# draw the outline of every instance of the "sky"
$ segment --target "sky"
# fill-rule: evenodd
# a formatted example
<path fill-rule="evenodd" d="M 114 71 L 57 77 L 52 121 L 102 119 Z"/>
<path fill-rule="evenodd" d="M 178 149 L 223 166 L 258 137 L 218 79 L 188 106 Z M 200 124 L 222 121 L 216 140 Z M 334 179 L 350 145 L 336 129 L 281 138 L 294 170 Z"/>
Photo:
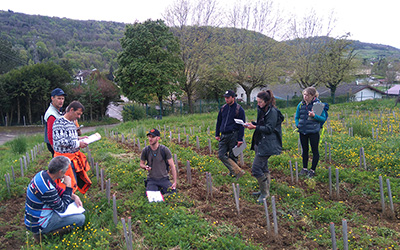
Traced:
<path fill-rule="evenodd" d="M 332 34 L 334 37 L 350 33 L 349 39 L 363 42 L 389 45 L 400 49 L 400 34 L 397 32 L 400 19 L 397 17 L 400 10 L 400 4 L 396 4 L 397 0 L 364 1 L 358 0 L 273 0 L 286 15 L 293 14 L 299 17 L 304 16 L 313 9 L 319 17 L 327 17 L 333 10 L 336 21 L 335 30 Z M 177 0 L 114 0 L 110 1 L 98 0 L 68 0 L 64 1 L 50 0 L 3 0 L 0 4 L 0 9 L 5 11 L 10 10 L 15 12 L 36 15 L 63 17 L 72 19 L 85 20 L 113 21 L 127 23 L 142 22 L 148 19 L 160 19 L 166 8 Z M 225 6 L 229 7 L 235 4 L 236 0 L 217 0 L 221 6 Z M 247 0 L 248 3 L 254 0 Z"/>

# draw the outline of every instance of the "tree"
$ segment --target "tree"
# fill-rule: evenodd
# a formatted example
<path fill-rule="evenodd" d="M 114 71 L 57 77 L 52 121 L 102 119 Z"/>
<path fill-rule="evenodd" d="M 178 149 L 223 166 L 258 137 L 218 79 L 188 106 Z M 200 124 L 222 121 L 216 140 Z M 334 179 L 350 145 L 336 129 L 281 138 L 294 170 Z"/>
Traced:
<path fill-rule="evenodd" d="M 124 37 L 121 39 L 122 51 L 118 57 L 118 61 L 119 67 L 116 73 L 116 80 L 125 95 L 130 99 L 143 103 L 147 103 L 156 97 L 161 105 L 163 98 L 178 90 L 174 83 L 179 82 L 183 69 L 183 63 L 179 55 L 179 43 L 162 20 L 153 21 L 149 19 L 143 23 L 136 23 L 132 25 L 127 25 Z"/>
<path fill-rule="evenodd" d="M 22 59 L 20 58 L 19 53 L 12 48 L 12 44 L 4 39 L 0 38 L 0 74 L 3 74 L 20 65 L 23 65 Z"/>
<path fill-rule="evenodd" d="M 197 88 L 196 90 L 199 94 L 201 98 L 206 99 L 214 99 L 218 102 L 222 96 L 224 92 L 228 89 L 235 89 L 236 85 L 233 80 L 232 74 L 224 67 L 221 63 L 220 65 L 206 67 L 202 73 L 198 83 L 196 86 Z"/>
<path fill-rule="evenodd" d="M 3 75 L 0 79 L 4 90 L 8 96 L 7 100 L 8 104 L 4 106 L 9 108 L 3 112 L 5 112 L 9 118 L 10 124 L 13 120 L 13 117 L 16 111 L 17 117 L 17 123 L 20 124 L 20 119 L 24 116 L 28 117 L 28 121 L 31 125 L 34 121 L 33 117 L 40 117 L 40 115 L 44 114 L 50 100 L 50 93 L 52 89 L 59 87 L 64 88 L 65 84 L 71 80 L 70 74 L 54 63 L 44 63 L 24 66 L 19 69 L 15 69 Z"/>
<path fill-rule="evenodd" d="M 348 35 L 346 35 L 337 39 L 330 39 L 320 52 L 317 61 L 319 64 L 317 68 L 321 71 L 320 72 L 319 77 L 321 82 L 325 84 L 325 86 L 331 90 L 331 95 L 333 103 L 335 103 L 335 93 L 338 85 L 340 85 L 344 80 L 350 76 L 350 72 L 355 68 L 353 62 L 353 60 L 356 54 L 351 46 L 352 42 L 347 39 Z"/>
<path fill-rule="evenodd" d="M 247 97 L 246 101 L 249 105 L 252 90 L 258 87 L 265 87 L 271 83 L 277 82 L 280 74 L 280 65 L 283 60 L 282 53 L 283 49 L 281 44 L 262 34 L 263 33 L 273 37 L 279 29 L 282 21 L 279 15 L 279 11 L 274 8 L 272 1 L 265 1 L 267 2 L 247 3 L 240 5 L 234 6 L 228 15 L 228 23 L 234 28 L 226 31 L 226 35 L 232 40 L 232 44 L 227 46 L 226 50 L 229 58 L 228 62 L 228 69 L 231 71 L 236 84 L 241 86 L 245 90 Z"/>
<path fill-rule="evenodd" d="M 332 30 L 332 25 L 334 21 L 333 15 L 328 17 L 328 21 L 326 25 L 324 19 L 316 15 L 315 11 L 311 10 L 308 15 L 299 20 L 295 17 L 292 18 L 289 29 L 288 38 L 293 39 L 287 43 L 292 46 L 290 50 L 287 50 L 288 55 L 291 59 L 290 63 L 292 71 L 292 77 L 294 81 L 298 83 L 301 88 L 316 86 L 321 83 L 321 75 L 322 71 L 319 67 L 320 63 L 317 61 L 321 58 L 320 54 L 329 39 L 329 36 Z"/>
<path fill-rule="evenodd" d="M 215 0 L 207 0 L 192 2 L 189 0 L 178 0 L 167 9 L 163 17 L 168 25 L 172 27 L 172 31 L 179 41 L 181 50 L 181 58 L 184 63 L 183 74 L 184 78 L 178 83 L 180 88 L 186 95 L 188 100 L 189 110 L 192 114 L 194 112 L 193 105 L 193 101 L 197 84 L 200 77 L 200 72 L 209 58 L 212 54 L 208 52 L 210 44 L 215 43 L 218 37 L 212 36 L 213 30 L 210 26 L 219 26 L 221 14 L 219 11 Z"/>

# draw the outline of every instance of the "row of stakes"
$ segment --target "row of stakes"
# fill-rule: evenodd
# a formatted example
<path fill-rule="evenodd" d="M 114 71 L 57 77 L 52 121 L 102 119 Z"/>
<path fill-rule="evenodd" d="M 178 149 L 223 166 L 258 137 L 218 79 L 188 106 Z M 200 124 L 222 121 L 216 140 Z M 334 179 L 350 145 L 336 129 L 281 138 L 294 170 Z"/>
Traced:
<path fill-rule="evenodd" d="M 127 247 L 128 249 L 132 249 L 132 237 L 131 224 L 128 219 L 128 227 L 125 226 L 125 220 L 122 218 Z M 275 235 L 278 235 L 278 226 L 276 208 L 274 195 L 271 197 L 272 215 Z M 239 200 L 240 189 L 239 184 L 232 183 L 235 203 L 238 214 L 240 215 L 240 207 Z M 212 180 L 211 173 L 206 172 L 206 179 L 207 199 L 212 196 Z M 263 203 L 266 215 L 267 227 L 268 232 L 271 232 L 271 226 L 268 206 L 268 202 L 264 198 Z M 348 249 L 347 232 L 347 221 L 343 218 L 343 235 L 344 249 Z M 385 211 L 385 205 L 383 185 L 382 176 L 379 176 L 382 209 L 382 211 Z M 336 238 L 335 234 L 334 223 L 330 223 L 330 227 L 333 249 L 337 249 L 336 244 Z M 393 204 L 389 178 L 387 181 L 388 194 L 391 211 L 394 213 L 394 208 Z M 187 180 L 190 185 L 192 184 L 190 161 L 187 161 L 186 167 L 187 175 Z M 336 195 L 339 199 L 339 169 L 336 167 Z M 332 177 L 331 168 L 329 168 L 329 191 L 331 199 L 333 195 L 332 188 Z M 360 152 L 360 167 L 363 161 L 366 169 L 366 167 L 364 150 L 361 147 Z M 292 182 L 294 182 L 292 162 L 290 160 L 289 162 L 291 173 Z M 298 183 L 298 165 L 295 161 L 296 183 Z M 111 132 L 110 134 L 114 139 L 118 140 L 118 133 Z M 176 153 L 174 156 L 175 164 L 178 167 Z M 140 142 L 138 138 L 137 145 L 140 150 Z M 121 133 L 121 141 L 124 142 L 124 137 Z M 170 138 L 172 138 L 172 134 L 170 130 Z M 135 140 L 132 141 L 135 145 Z M 145 145 L 146 147 L 146 140 Z M 329 148 L 330 150 L 330 143 Z"/>
<path fill-rule="evenodd" d="M 20 158 L 19 157 L 20 167 L 20 171 L 21 177 L 24 177 L 25 173 L 28 171 L 28 167 L 36 160 L 37 156 L 43 152 L 44 148 L 45 148 L 44 143 L 43 143 L 35 145 L 30 151 L 30 155 L 28 152 Z M 10 173 L 7 173 L 4 175 L 7 188 L 9 194 L 12 191 L 10 190 L 12 183 L 15 183 L 16 179 L 16 174 L 13 166 L 11 166 L 11 175 L 10 177 Z M 12 175 L 12 178 L 13 182 L 11 182 L 11 177 Z"/>

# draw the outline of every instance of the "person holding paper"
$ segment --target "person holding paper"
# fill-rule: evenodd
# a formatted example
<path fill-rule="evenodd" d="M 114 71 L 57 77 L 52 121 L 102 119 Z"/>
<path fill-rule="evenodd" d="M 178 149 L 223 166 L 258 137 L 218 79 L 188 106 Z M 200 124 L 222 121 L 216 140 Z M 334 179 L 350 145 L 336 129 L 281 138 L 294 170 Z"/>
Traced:
<path fill-rule="evenodd" d="M 72 187 L 74 194 L 78 189 L 84 195 L 91 185 L 91 181 L 87 174 L 90 169 L 86 156 L 80 151 L 80 148 L 85 148 L 89 144 L 83 140 L 88 136 L 78 137 L 75 121 L 80 118 L 83 113 L 84 109 L 83 105 L 78 101 L 73 101 L 67 106 L 65 115 L 59 118 L 54 122 L 53 129 L 53 136 L 55 155 L 56 156 L 62 155 L 68 157 L 71 161 L 71 165 L 65 174 L 71 178 Z M 64 188 L 64 184 L 57 180 L 58 185 Z"/>
<path fill-rule="evenodd" d="M 243 144 L 244 128 L 243 126 L 235 122 L 235 119 L 239 119 L 245 122 L 245 111 L 239 104 L 235 102 L 236 93 L 233 90 L 227 90 L 224 95 L 226 104 L 222 106 L 218 114 L 216 126 L 215 139 L 219 141 L 218 150 L 218 157 L 222 162 L 229 170 L 229 175 L 233 177 L 240 178 L 245 173 L 237 164 L 238 157 L 233 154 L 232 150 L 235 146 L 240 147 L 241 144 Z"/>
<path fill-rule="evenodd" d="M 244 126 L 251 130 L 254 129 L 251 146 L 251 150 L 255 150 L 255 156 L 252 167 L 252 175 L 258 180 L 260 191 L 252 194 L 260 196 L 256 202 L 263 203 L 263 199 L 270 196 L 270 191 L 271 178 L 268 166 L 268 159 L 273 155 L 279 155 L 282 150 L 282 136 L 281 123 L 283 122 L 284 118 L 280 111 L 276 108 L 274 95 L 271 90 L 259 92 L 257 96 L 258 111 L 257 116 L 257 122 L 247 123 Z"/>
<path fill-rule="evenodd" d="M 69 232 L 73 226 L 82 227 L 85 221 L 85 214 L 77 214 L 64 217 L 60 217 L 57 212 L 63 213 L 71 203 L 75 202 L 78 207 L 82 207 L 82 202 L 78 196 L 72 193 L 71 182 L 71 178 L 65 174 L 70 165 L 70 161 L 67 157 L 61 156 L 57 156 L 51 160 L 48 166 L 48 170 L 41 171 L 34 176 L 27 188 L 25 208 L 25 225 L 28 230 L 34 233 L 34 237 L 36 241 L 39 241 L 40 237 L 39 233 L 45 234 L 58 232 L 60 234 Z M 59 179 L 63 179 L 66 186 L 64 190 L 54 182 Z"/>
<path fill-rule="evenodd" d="M 159 143 L 160 137 L 160 132 L 156 129 L 151 129 L 147 134 L 149 145 L 142 150 L 140 161 L 140 167 L 148 172 L 147 180 L 146 191 L 159 191 L 163 194 L 174 192 L 176 192 L 177 178 L 177 174 L 171 151 L 165 146 Z M 172 184 L 169 179 L 169 167 L 171 170 L 173 178 Z"/>
<path fill-rule="evenodd" d="M 307 87 L 302 92 L 303 96 L 303 100 L 298 104 L 295 117 L 295 123 L 299 133 L 301 146 L 302 146 L 302 160 L 303 168 L 299 174 L 303 176 L 307 176 L 311 178 L 315 176 L 315 172 L 319 159 L 319 147 L 321 122 L 327 121 L 326 112 L 322 112 L 319 116 L 314 112 L 313 107 L 314 104 L 320 102 L 318 98 L 319 95 L 317 91 L 314 87 Z M 309 143 L 311 146 L 311 150 L 313 155 L 311 168 L 309 171 L 308 169 L 309 149 Z"/>

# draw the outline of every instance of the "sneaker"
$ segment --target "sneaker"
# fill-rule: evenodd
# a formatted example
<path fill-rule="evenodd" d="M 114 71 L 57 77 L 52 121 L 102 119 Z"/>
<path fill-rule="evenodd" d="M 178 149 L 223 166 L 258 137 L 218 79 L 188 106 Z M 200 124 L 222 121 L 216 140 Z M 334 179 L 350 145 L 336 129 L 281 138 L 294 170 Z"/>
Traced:
<path fill-rule="evenodd" d="M 304 176 L 309 175 L 309 170 L 307 168 L 303 168 L 299 174 L 299 176 Z"/>
<path fill-rule="evenodd" d="M 314 170 L 310 170 L 308 173 L 308 177 L 311 178 L 313 178 L 315 175 L 315 171 Z"/>

